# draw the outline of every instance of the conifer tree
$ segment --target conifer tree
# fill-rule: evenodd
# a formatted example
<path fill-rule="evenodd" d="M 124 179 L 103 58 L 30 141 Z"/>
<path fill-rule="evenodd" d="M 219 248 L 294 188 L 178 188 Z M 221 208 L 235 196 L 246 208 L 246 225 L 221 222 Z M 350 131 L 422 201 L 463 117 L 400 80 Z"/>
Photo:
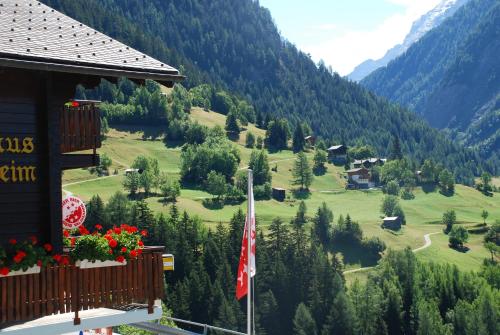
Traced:
<path fill-rule="evenodd" d="M 326 322 L 323 327 L 321 334 L 324 335 L 336 334 L 353 335 L 355 327 L 354 312 L 352 305 L 347 297 L 343 291 L 340 291 L 335 298 L 328 314 Z"/>
<path fill-rule="evenodd" d="M 306 306 L 302 303 L 300 303 L 297 308 L 293 321 L 293 335 L 317 335 L 317 330 L 315 321 L 312 317 L 310 312 Z"/>
<path fill-rule="evenodd" d="M 91 199 L 87 206 L 87 216 L 85 220 L 85 227 L 93 227 L 97 224 L 102 224 L 100 225 L 106 226 L 105 209 L 104 203 L 99 195 L 94 195 Z"/>
<path fill-rule="evenodd" d="M 313 179 L 313 175 L 306 156 L 304 152 L 299 152 L 295 161 L 294 166 L 292 172 L 294 180 L 292 181 L 293 185 L 299 185 L 301 190 L 307 190 L 312 183 Z"/>
<path fill-rule="evenodd" d="M 400 140 L 398 136 L 397 135 L 393 137 L 391 145 L 389 158 L 393 160 L 399 160 L 403 158 L 403 157 Z"/>
<path fill-rule="evenodd" d="M 294 132 L 293 137 L 292 147 L 294 152 L 296 153 L 304 150 L 305 146 L 305 138 L 303 129 L 301 124 L 299 122 L 296 127 Z"/>

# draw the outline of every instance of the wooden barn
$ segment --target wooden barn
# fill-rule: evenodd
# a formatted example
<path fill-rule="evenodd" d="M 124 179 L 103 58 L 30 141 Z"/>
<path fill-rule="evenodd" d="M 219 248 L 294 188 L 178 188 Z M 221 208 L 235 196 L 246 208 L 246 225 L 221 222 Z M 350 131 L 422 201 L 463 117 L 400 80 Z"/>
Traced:
<path fill-rule="evenodd" d="M 347 161 L 347 146 L 343 145 L 333 145 L 327 149 L 329 161 L 334 164 L 345 164 Z"/>
<path fill-rule="evenodd" d="M 316 137 L 311 135 L 304 137 L 305 142 L 308 146 L 313 147 L 314 147 L 316 141 Z"/>
<path fill-rule="evenodd" d="M 183 79 L 177 70 L 34 0 L 0 0 L 0 129 L 0 245 L 5 245 L 9 241 L 33 238 L 45 243 L 51 243 L 55 252 L 62 253 L 62 202 L 61 177 L 64 170 L 98 165 L 97 150 L 100 146 L 100 114 L 95 102 L 68 103 L 73 97 L 78 83 L 90 88 L 97 86 L 102 78 L 113 81 L 120 77 L 127 77 L 139 83 L 147 79 L 154 79 L 169 87 Z M 77 331 L 73 324 L 82 323 L 96 328 L 146 320 L 161 313 L 161 308 L 153 303 L 163 295 L 163 272 L 161 266 L 162 248 L 145 248 L 141 257 L 122 267 L 83 270 L 71 264 L 42 267 L 40 273 L 0 278 L 0 327 L 2 332 L 34 334 L 58 334 Z M 147 308 L 142 312 L 131 314 L 125 311 L 114 312 L 117 307 L 142 302 Z M 92 310 L 101 312 L 94 312 L 92 322 L 85 323 L 85 316 Z M 41 329 L 37 318 L 49 317 Z M 74 154 L 73 151 L 90 150 L 90 154 Z M 62 316 L 51 321 L 50 316 L 55 314 Z M 27 322 L 21 326 L 11 324 Z"/>
<path fill-rule="evenodd" d="M 273 187 L 272 190 L 272 198 L 278 201 L 282 202 L 285 200 L 286 196 L 286 190 L 283 188 Z"/>
<path fill-rule="evenodd" d="M 401 221 L 400 217 L 396 216 L 394 217 L 385 217 L 383 220 L 383 222 L 382 227 L 385 228 L 393 230 L 400 230 L 401 228 Z"/>

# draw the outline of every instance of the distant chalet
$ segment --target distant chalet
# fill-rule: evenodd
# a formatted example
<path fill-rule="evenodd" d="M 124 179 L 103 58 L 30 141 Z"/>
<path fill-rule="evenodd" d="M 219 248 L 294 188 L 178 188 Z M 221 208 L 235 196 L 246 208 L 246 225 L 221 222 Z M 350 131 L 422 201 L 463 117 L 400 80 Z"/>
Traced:
<path fill-rule="evenodd" d="M 100 145 L 100 119 L 98 107 L 94 102 L 79 103 L 77 107 L 65 107 L 65 103 L 74 97 L 76 85 L 81 84 L 90 88 L 97 86 L 102 78 L 113 81 L 120 77 L 126 77 L 140 84 L 147 79 L 155 80 L 169 87 L 184 78 L 175 68 L 132 48 L 37 1 L 31 0 L 0 0 L 0 208 L 0 244 L 11 238 L 22 240 L 31 235 L 37 236 L 40 241 L 53 243 L 55 251 L 62 250 L 61 171 L 68 169 L 94 166 L 100 163 L 96 150 Z M 73 154 L 82 150 L 92 150 L 94 154 Z"/>
<path fill-rule="evenodd" d="M 333 145 L 327 149 L 329 161 L 335 164 L 345 164 L 347 160 L 347 146 L 343 145 Z"/>

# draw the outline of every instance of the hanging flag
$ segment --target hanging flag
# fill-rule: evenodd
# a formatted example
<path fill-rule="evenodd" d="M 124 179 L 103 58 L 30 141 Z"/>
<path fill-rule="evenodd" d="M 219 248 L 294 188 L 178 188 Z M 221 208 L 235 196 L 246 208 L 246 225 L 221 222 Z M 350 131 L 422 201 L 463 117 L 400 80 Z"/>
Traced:
<path fill-rule="evenodd" d="M 255 241 L 256 235 L 256 230 L 255 215 L 253 191 L 253 183 L 251 170 L 249 171 L 248 190 L 248 205 L 244 232 L 242 241 L 242 245 L 238 270 L 236 292 L 236 296 L 238 300 L 248 294 L 248 268 L 250 264 L 251 277 L 254 277 L 256 273 L 256 261 L 255 263 L 256 245 Z M 251 237 L 250 263 L 248 261 L 248 226 L 250 223 Z"/>

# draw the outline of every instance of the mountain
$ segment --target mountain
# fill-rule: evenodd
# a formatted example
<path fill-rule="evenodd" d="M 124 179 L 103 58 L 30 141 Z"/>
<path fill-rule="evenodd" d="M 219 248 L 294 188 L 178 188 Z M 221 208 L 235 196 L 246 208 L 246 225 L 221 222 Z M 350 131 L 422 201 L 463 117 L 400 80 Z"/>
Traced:
<path fill-rule="evenodd" d="M 500 108 L 500 64 L 498 56 L 500 52 L 500 6 L 499 0 L 472 0 L 460 9 L 439 27 L 431 31 L 408 49 L 406 53 L 393 61 L 385 68 L 380 68 L 360 83 L 374 92 L 412 109 L 426 118 L 433 127 L 446 128 L 454 138 L 470 146 L 476 146 L 486 154 L 499 156 L 500 150 Z"/>
<path fill-rule="evenodd" d="M 381 58 L 377 60 L 368 59 L 356 67 L 348 76 L 351 80 L 357 81 L 361 80 L 378 68 L 386 66 L 389 62 L 405 52 L 411 45 L 417 41 L 429 31 L 438 26 L 447 18 L 451 16 L 463 5 L 470 0 L 442 0 L 437 6 L 413 23 L 410 31 L 405 38 L 402 44 L 398 44 L 386 52 L 386 54 Z"/>
<path fill-rule="evenodd" d="M 251 102 L 258 112 L 275 117 L 285 117 L 294 124 L 307 121 L 316 134 L 331 143 L 342 143 L 350 144 L 363 143 L 373 145 L 381 156 L 387 155 L 390 142 L 395 135 L 400 138 L 403 150 L 417 165 L 427 158 L 432 158 L 454 171 L 460 181 L 471 182 L 473 174 L 478 174 L 483 168 L 495 172 L 496 165 L 492 163 L 483 163 L 477 153 L 464 149 L 431 127 L 419 117 L 407 110 L 376 96 L 357 84 L 344 79 L 321 64 L 316 65 L 307 55 L 285 40 L 279 33 L 268 10 L 261 7 L 257 1 L 247 0 L 234 1 L 225 0 L 44 0 L 47 4 L 115 38 L 171 64 L 188 76 L 185 85 L 192 86 L 202 83 L 208 83 L 235 93 Z"/>

